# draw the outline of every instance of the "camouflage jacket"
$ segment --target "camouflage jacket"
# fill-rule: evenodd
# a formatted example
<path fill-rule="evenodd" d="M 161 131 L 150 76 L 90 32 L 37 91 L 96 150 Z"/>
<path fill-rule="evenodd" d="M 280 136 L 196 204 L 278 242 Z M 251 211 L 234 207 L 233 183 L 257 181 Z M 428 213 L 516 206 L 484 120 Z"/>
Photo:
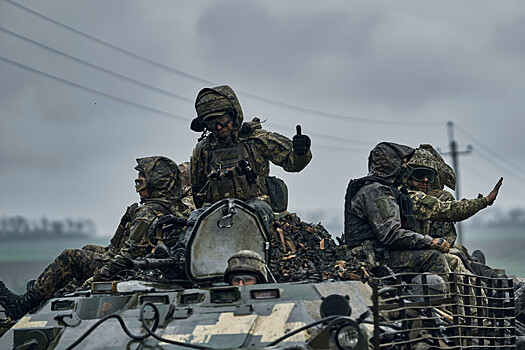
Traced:
<path fill-rule="evenodd" d="M 421 232 L 425 234 L 430 234 L 430 221 L 451 222 L 462 221 L 472 216 L 481 210 L 487 207 L 487 202 L 484 197 L 472 199 L 464 199 L 459 201 L 455 200 L 443 200 L 432 195 L 428 195 L 423 192 L 409 189 L 409 193 L 413 202 L 413 211 L 414 215 L 419 222 Z M 431 192 L 437 194 L 444 199 L 451 199 L 441 192 L 447 192 L 443 190 L 439 192 Z M 447 238 L 444 235 L 439 237 Z M 451 238 L 450 236 L 447 240 Z"/>
<path fill-rule="evenodd" d="M 127 258 L 134 259 L 138 257 L 143 257 L 152 252 L 152 249 L 158 244 L 161 237 L 157 237 L 155 232 L 152 232 L 151 227 L 155 220 L 167 215 L 172 215 L 182 217 L 187 217 L 187 212 L 184 205 L 180 204 L 176 209 L 172 207 L 170 202 L 159 199 L 153 200 L 146 200 L 143 205 L 139 206 L 136 210 L 133 218 L 129 225 L 128 239 L 124 243 L 118 254 Z"/>
<path fill-rule="evenodd" d="M 263 178 L 269 175 L 270 167 L 270 162 L 281 167 L 286 171 L 291 172 L 298 172 L 305 168 L 312 158 L 311 150 L 304 155 L 299 156 L 292 150 L 292 141 L 288 138 L 280 134 L 262 129 L 261 124 L 258 118 L 254 118 L 252 122 L 243 124 L 239 133 L 229 142 L 242 143 L 246 145 L 255 162 L 253 169 L 258 176 Z M 214 135 L 210 134 L 198 143 L 193 152 L 191 159 L 191 176 L 192 190 L 194 202 L 197 208 L 202 207 L 205 201 L 205 192 L 208 179 L 211 157 L 211 152 L 222 145 L 221 140 L 217 139 Z"/>
<path fill-rule="evenodd" d="M 434 238 L 445 238 L 452 248 L 453 247 L 457 237 L 457 233 L 455 229 L 454 222 L 440 221 L 426 221 L 425 224 L 429 226 L 428 231 L 430 236 Z M 453 195 L 449 191 L 443 190 L 431 189 L 428 194 L 437 198 L 441 201 L 454 201 L 455 199 Z M 426 230 L 426 228 L 423 229 Z"/>
<path fill-rule="evenodd" d="M 374 232 L 376 240 L 380 242 L 380 245 L 390 250 L 419 249 L 429 248 L 432 240 L 431 236 L 425 235 L 402 228 L 400 216 L 400 209 L 395 199 L 395 196 L 390 187 L 376 182 L 373 182 L 362 187 L 351 200 L 349 206 L 345 206 L 352 214 L 362 219 L 363 223 L 367 223 Z M 353 235 L 352 230 L 358 227 L 345 227 L 345 235 Z"/>

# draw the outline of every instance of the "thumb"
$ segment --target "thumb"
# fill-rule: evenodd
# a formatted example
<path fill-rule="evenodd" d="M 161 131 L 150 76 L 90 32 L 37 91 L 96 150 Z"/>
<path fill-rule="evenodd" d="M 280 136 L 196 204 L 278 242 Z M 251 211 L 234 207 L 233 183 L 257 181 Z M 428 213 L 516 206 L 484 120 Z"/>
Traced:
<path fill-rule="evenodd" d="M 297 135 L 301 135 L 301 125 L 297 125 L 296 128 L 296 133 Z"/>

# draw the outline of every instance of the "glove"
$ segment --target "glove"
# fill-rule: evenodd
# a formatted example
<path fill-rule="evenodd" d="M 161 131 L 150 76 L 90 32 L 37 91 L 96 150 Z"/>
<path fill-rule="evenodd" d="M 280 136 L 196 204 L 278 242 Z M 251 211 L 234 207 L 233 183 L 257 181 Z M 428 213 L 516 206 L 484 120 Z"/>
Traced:
<path fill-rule="evenodd" d="M 450 250 L 450 244 L 443 238 L 434 238 L 431 243 L 430 247 L 431 249 L 435 249 L 440 251 L 443 253 L 448 253 Z"/>
<path fill-rule="evenodd" d="M 306 135 L 302 135 L 301 132 L 301 127 L 302 126 L 298 125 L 296 126 L 297 134 L 292 138 L 293 148 L 294 152 L 298 155 L 301 156 L 307 153 L 310 148 L 311 144 L 311 142 L 310 138 Z"/>
<path fill-rule="evenodd" d="M 130 259 L 120 255 L 116 255 L 116 256 L 102 267 L 94 274 L 95 280 L 110 280 L 115 277 L 115 275 L 126 268 L 126 261 L 129 261 Z"/>

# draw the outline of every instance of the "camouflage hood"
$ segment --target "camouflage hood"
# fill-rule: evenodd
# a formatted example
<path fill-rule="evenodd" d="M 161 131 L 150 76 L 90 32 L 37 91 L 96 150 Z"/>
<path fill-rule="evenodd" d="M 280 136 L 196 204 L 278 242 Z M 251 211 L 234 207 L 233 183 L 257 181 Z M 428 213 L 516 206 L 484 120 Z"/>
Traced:
<path fill-rule="evenodd" d="M 228 111 L 232 113 L 234 130 L 233 134 L 236 139 L 243 122 L 243 114 L 242 109 L 237 97 L 231 87 L 225 85 L 212 88 L 204 88 L 198 93 L 195 104 L 195 108 L 197 113 L 197 119 L 203 120 L 203 118 L 213 113 Z"/>
<path fill-rule="evenodd" d="M 432 183 L 431 188 L 436 189 L 442 190 L 446 186 L 455 191 L 456 180 L 456 176 L 454 171 L 444 160 L 438 152 L 434 149 L 432 145 L 428 144 L 421 144 L 419 148 L 425 150 L 429 152 L 433 155 L 436 165 L 437 169 L 437 175 L 436 180 Z"/>
<path fill-rule="evenodd" d="M 410 147 L 389 142 L 381 142 L 371 150 L 368 160 L 369 175 L 383 178 L 392 183 L 394 182 L 401 172 L 402 168 L 403 158 L 410 159 L 414 152 L 414 149 Z"/>
<path fill-rule="evenodd" d="M 172 201 L 180 200 L 182 193 L 181 178 L 180 171 L 176 163 L 172 160 L 166 157 L 160 156 L 137 158 L 136 160 L 138 164 L 135 168 L 138 171 L 144 173 L 148 194 L 147 199 L 166 199 Z"/>

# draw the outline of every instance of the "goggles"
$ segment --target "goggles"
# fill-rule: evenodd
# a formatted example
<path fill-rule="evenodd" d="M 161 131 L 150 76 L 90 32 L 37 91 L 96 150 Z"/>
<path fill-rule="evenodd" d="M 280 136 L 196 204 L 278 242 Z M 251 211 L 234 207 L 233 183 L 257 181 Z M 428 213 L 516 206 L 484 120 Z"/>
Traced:
<path fill-rule="evenodd" d="M 230 113 L 225 113 L 225 114 L 219 117 L 210 120 L 206 120 L 205 122 L 206 126 L 209 130 L 216 130 L 218 125 L 219 125 L 223 128 L 227 126 L 230 122 L 232 119 Z"/>
<path fill-rule="evenodd" d="M 232 278 L 232 284 L 239 284 L 242 280 L 243 284 L 254 284 L 258 281 L 257 280 L 256 276 L 252 275 L 234 275 Z"/>
<path fill-rule="evenodd" d="M 435 173 L 437 172 L 432 169 L 426 168 L 413 168 L 410 175 L 411 178 L 416 181 L 422 182 L 426 179 L 427 179 L 429 183 L 433 183 L 435 179 L 437 174 Z"/>
<path fill-rule="evenodd" d="M 135 184 L 136 192 L 139 192 L 145 189 L 146 187 L 146 179 L 144 178 L 140 178 L 140 177 L 134 180 Z"/>

